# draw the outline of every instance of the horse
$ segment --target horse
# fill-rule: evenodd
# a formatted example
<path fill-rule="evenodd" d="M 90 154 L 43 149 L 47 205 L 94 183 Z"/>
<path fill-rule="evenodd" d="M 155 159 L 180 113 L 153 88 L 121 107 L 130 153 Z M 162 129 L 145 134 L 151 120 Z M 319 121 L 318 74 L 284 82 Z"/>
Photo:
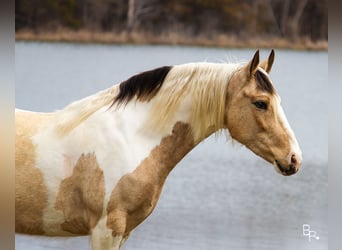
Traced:
<path fill-rule="evenodd" d="M 275 54 L 273 49 L 266 60 L 261 62 L 258 49 L 251 60 L 245 63 L 219 63 L 201 62 L 161 67 L 135 75 L 124 81 L 109 88 L 70 104 L 63 109 L 48 113 L 42 113 L 16 109 L 15 113 L 16 133 L 16 150 L 15 155 L 16 175 L 15 226 L 17 233 L 52 236 L 69 236 L 90 235 L 92 249 L 120 249 L 133 230 L 151 214 L 157 203 L 167 176 L 182 158 L 209 135 L 226 131 L 230 137 L 273 165 L 276 171 L 285 176 L 295 174 L 300 168 L 302 161 L 302 154 L 295 136 L 284 114 L 280 98 L 275 89 L 269 76 L 274 60 Z"/>

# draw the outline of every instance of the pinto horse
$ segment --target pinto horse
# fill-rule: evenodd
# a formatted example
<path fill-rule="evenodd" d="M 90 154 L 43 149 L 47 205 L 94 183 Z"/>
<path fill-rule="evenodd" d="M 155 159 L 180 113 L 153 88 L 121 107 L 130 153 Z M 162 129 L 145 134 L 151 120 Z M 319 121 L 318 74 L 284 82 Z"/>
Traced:
<path fill-rule="evenodd" d="M 302 159 L 300 148 L 283 112 L 278 95 L 269 76 L 274 59 L 273 49 L 267 60 L 259 62 L 259 50 L 248 63 L 192 63 L 174 66 L 166 66 L 138 74 L 119 84 L 93 95 L 70 104 L 62 110 L 51 113 L 39 113 L 21 110 L 16 110 L 16 152 L 15 156 L 16 170 L 16 201 L 15 226 L 18 233 L 59 236 L 91 235 L 92 249 L 119 249 L 132 231 L 153 211 L 159 198 L 164 183 L 169 173 L 188 152 L 208 136 L 224 129 L 229 131 L 230 136 L 273 165 L 278 172 L 286 176 L 294 174 L 299 170 Z"/>

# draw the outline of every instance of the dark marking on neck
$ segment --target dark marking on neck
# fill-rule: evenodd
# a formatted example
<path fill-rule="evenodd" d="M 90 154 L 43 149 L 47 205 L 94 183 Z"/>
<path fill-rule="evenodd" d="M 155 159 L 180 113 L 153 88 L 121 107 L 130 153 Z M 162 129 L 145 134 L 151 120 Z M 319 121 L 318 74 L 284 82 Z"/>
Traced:
<path fill-rule="evenodd" d="M 263 91 L 267 92 L 271 94 L 274 94 L 275 92 L 275 90 L 272 84 L 269 79 L 265 74 L 258 70 L 257 70 L 255 74 L 255 77 L 258 88 Z"/>
<path fill-rule="evenodd" d="M 148 101 L 152 99 L 157 93 L 161 87 L 163 83 L 165 78 L 172 67 L 170 66 L 166 66 L 158 68 L 152 70 L 143 72 L 139 74 L 133 76 L 128 79 L 120 84 L 119 88 L 119 92 L 117 96 L 113 100 L 112 106 L 116 104 L 120 105 L 121 104 L 126 104 L 135 97 L 141 101 Z"/>

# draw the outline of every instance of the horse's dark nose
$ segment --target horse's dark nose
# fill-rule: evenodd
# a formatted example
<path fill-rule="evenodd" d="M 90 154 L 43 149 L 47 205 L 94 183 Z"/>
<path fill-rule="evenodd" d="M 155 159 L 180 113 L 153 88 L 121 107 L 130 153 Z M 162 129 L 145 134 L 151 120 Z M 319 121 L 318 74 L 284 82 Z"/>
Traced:
<path fill-rule="evenodd" d="M 286 174 L 291 175 L 296 173 L 299 169 L 299 164 L 298 162 L 295 154 L 294 153 L 291 157 L 291 162 L 289 166 L 289 168 L 286 172 Z"/>
<path fill-rule="evenodd" d="M 294 153 L 291 157 L 289 165 L 287 166 L 282 165 L 279 161 L 276 161 L 277 165 L 279 169 L 283 175 L 288 176 L 297 173 L 299 169 L 300 165 L 300 163 L 297 158 L 295 154 Z"/>

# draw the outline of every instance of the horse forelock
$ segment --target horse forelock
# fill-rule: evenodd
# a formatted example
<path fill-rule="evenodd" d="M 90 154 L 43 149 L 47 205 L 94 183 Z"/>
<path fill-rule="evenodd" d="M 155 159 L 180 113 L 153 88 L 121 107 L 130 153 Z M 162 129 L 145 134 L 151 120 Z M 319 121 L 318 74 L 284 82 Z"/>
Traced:
<path fill-rule="evenodd" d="M 275 94 L 275 89 L 273 85 L 270 80 L 269 76 L 267 74 L 264 70 L 259 68 L 255 73 L 255 76 L 257 87 L 261 90 L 271 94 Z"/>

